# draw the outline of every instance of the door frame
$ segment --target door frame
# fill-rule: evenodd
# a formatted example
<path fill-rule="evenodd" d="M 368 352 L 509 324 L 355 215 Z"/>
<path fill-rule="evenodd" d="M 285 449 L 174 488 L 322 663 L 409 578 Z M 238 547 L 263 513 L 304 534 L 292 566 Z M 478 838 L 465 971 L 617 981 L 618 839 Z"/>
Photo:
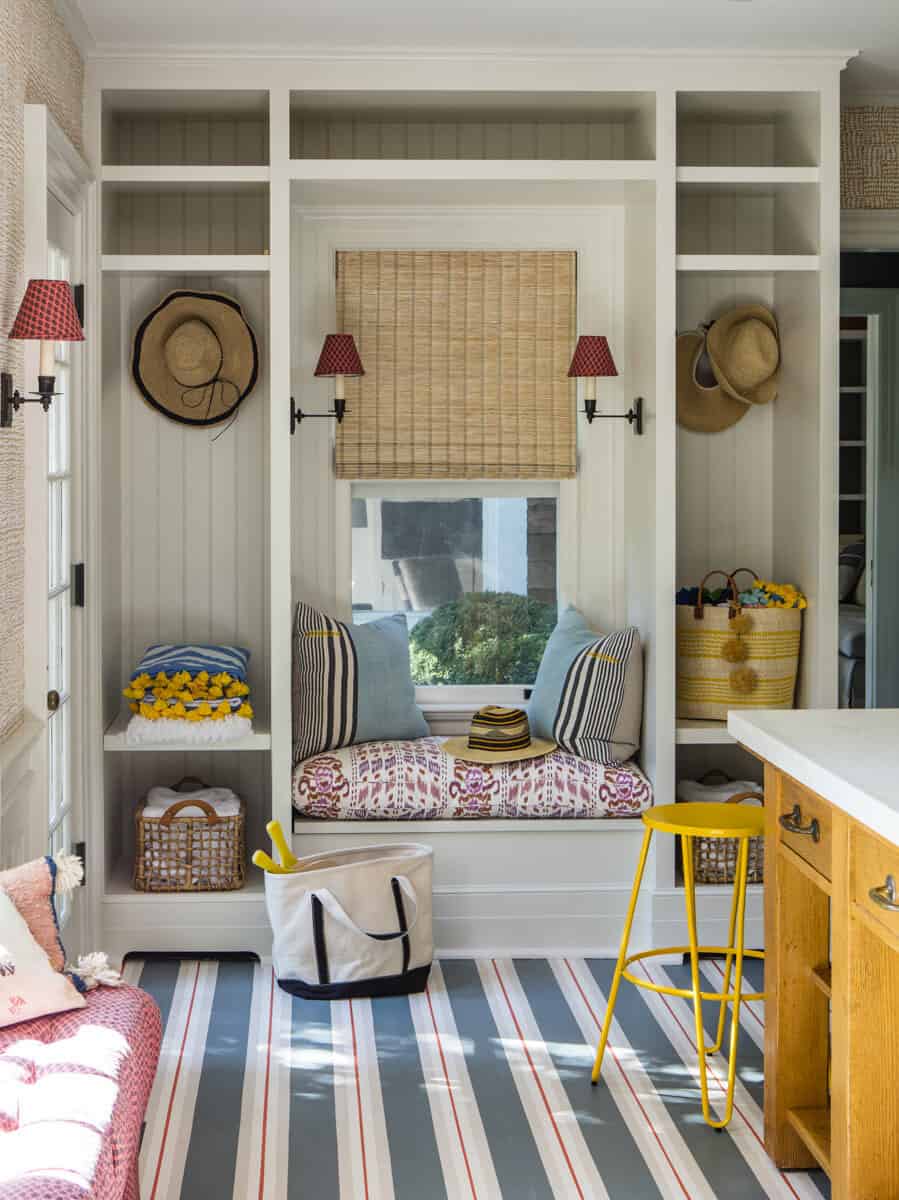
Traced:
<path fill-rule="evenodd" d="M 30 278 L 46 276 L 48 241 L 47 197 L 50 193 L 74 216 L 74 275 L 84 281 L 86 298 L 96 300 L 96 185 L 92 171 L 45 105 L 24 105 L 25 168 L 24 173 L 25 248 L 22 286 Z M 47 432 L 46 414 L 31 404 L 16 416 L 25 421 L 25 710 L 44 727 L 33 765 L 33 799 L 29 829 L 29 854 L 46 854 L 48 765 L 46 696 L 47 688 Z M 96 348 L 89 340 L 98 323 L 91 305 L 83 320 L 88 338 L 72 367 L 73 395 L 71 430 L 72 483 L 71 561 L 97 561 L 97 539 L 90 512 L 90 474 L 96 388 Z M 76 831 L 89 847 L 93 842 L 87 783 L 96 767 L 93 758 L 97 741 L 90 723 L 97 640 L 86 609 L 73 612 L 71 633 L 72 673 L 71 780 Z M 88 887 L 73 908 L 67 935 L 71 953 L 82 950 L 96 933 L 97 897 L 88 875 Z M 39 346 L 37 342 L 25 342 L 25 380 L 37 375 Z"/>

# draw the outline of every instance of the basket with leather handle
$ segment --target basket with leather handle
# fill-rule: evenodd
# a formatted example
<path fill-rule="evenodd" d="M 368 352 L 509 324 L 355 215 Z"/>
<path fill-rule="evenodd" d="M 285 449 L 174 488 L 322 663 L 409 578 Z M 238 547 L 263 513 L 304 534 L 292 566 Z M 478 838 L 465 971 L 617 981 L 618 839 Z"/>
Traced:
<path fill-rule="evenodd" d="M 697 884 L 725 884 L 734 882 L 740 841 L 734 838 L 716 838 L 697 836 L 693 838 L 694 878 Z M 749 838 L 748 848 L 747 883 L 756 884 L 764 882 L 764 837 Z M 723 803 L 741 803 L 748 800 L 755 800 L 764 805 L 764 795 L 759 791 L 742 791 L 728 798 Z"/>
<path fill-rule="evenodd" d="M 162 816 L 145 816 L 146 800 L 142 801 L 135 815 L 136 846 L 133 877 L 134 889 L 147 892 L 199 892 L 235 890 L 244 886 L 246 859 L 245 832 L 246 805 L 241 798 L 237 815 L 220 815 L 209 802 L 194 794 L 206 786 L 197 778 L 187 777 L 175 785 L 174 791 L 185 791 L 184 799 L 169 806 Z M 186 808 L 201 809 L 201 815 L 183 813 Z"/>
<path fill-rule="evenodd" d="M 739 568 L 734 572 L 711 571 L 701 580 L 695 605 L 676 604 L 677 664 L 677 717 L 684 719 L 726 720 L 728 710 L 743 708 L 792 708 L 798 669 L 802 621 L 800 609 L 742 607 L 734 576 L 744 571 L 755 576 L 749 568 Z M 706 582 L 719 575 L 727 581 L 728 604 L 709 605 L 703 598 Z"/>

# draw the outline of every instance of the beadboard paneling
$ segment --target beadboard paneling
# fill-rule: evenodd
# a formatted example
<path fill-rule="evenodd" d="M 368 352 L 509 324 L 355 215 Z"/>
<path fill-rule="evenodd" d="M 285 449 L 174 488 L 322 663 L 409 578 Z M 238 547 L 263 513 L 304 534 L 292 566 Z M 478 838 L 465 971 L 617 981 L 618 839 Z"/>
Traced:
<path fill-rule="evenodd" d="M 233 188 L 215 187 L 193 187 L 184 190 L 143 188 L 133 191 L 107 185 L 104 190 L 103 251 L 110 254 L 160 253 L 165 254 L 264 254 L 269 250 L 268 191 L 264 185 L 247 185 Z"/>
<path fill-rule="evenodd" d="M 298 159 L 351 159 L 600 160 L 644 158 L 634 124 L 627 121 L 390 121 L 294 115 L 291 128 L 291 157 Z"/>
<path fill-rule="evenodd" d="M 268 121 L 262 114 L 235 114 L 156 112 L 119 112 L 108 115 L 103 162 L 113 165 L 265 165 L 268 161 Z"/>
<path fill-rule="evenodd" d="M 155 641 L 238 642 L 252 651 L 250 674 L 254 705 L 261 720 L 268 714 L 267 613 L 267 467 L 268 421 L 266 359 L 268 280 L 254 277 L 164 277 L 126 274 L 104 289 L 104 342 L 108 348 L 104 388 L 104 457 L 111 485 L 104 488 L 104 530 L 107 547 L 105 608 L 110 617 L 104 655 L 105 719 L 111 720 L 117 708 L 116 695 L 128 671 L 148 644 Z M 163 417 L 143 400 L 130 377 L 133 332 L 142 318 L 169 291 L 181 286 L 220 291 L 239 299 L 260 345 L 260 378 L 231 425 L 196 430 Z M 121 479 L 116 476 L 115 458 L 120 462 Z"/>
<path fill-rule="evenodd" d="M 677 426 L 677 515 L 678 521 L 677 586 L 696 586 L 707 570 L 747 566 L 770 578 L 773 550 L 773 405 L 753 407 L 734 427 L 717 434 L 694 433 Z M 687 331 L 713 319 L 737 305 L 759 302 L 773 308 L 774 284 L 770 276 L 681 274 L 678 281 L 678 332 Z M 789 397 L 781 396 L 773 404 L 789 404 Z"/>

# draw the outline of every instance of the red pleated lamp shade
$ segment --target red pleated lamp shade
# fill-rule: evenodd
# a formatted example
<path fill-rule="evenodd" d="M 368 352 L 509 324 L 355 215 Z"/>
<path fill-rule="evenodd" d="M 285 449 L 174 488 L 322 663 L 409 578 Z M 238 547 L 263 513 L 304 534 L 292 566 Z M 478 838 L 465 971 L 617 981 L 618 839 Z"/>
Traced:
<path fill-rule="evenodd" d="M 597 335 L 581 335 L 578 340 L 568 373 L 568 377 L 618 376 L 617 370 L 606 337 Z"/>
<path fill-rule="evenodd" d="M 8 337 L 16 340 L 83 341 L 84 335 L 76 310 L 71 285 L 64 280 L 31 279 Z"/>
<path fill-rule="evenodd" d="M 337 375 L 360 376 L 365 374 L 352 334 L 330 334 L 325 337 L 324 344 L 315 371 L 315 376 L 333 376 Z"/>

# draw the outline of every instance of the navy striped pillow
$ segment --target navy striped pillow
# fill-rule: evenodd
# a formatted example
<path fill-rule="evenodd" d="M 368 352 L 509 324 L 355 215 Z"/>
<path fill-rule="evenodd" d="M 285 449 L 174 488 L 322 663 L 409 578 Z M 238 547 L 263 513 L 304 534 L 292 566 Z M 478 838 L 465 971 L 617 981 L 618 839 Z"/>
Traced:
<path fill-rule="evenodd" d="M 622 762 L 632 757 L 639 747 L 642 715 L 642 659 L 640 635 L 634 627 L 602 636 L 590 630 L 581 614 L 570 607 L 562 615 L 546 646 L 529 703 L 529 719 L 534 736 L 553 738 L 562 749 L 585 759 L 606 765 Z"/>

